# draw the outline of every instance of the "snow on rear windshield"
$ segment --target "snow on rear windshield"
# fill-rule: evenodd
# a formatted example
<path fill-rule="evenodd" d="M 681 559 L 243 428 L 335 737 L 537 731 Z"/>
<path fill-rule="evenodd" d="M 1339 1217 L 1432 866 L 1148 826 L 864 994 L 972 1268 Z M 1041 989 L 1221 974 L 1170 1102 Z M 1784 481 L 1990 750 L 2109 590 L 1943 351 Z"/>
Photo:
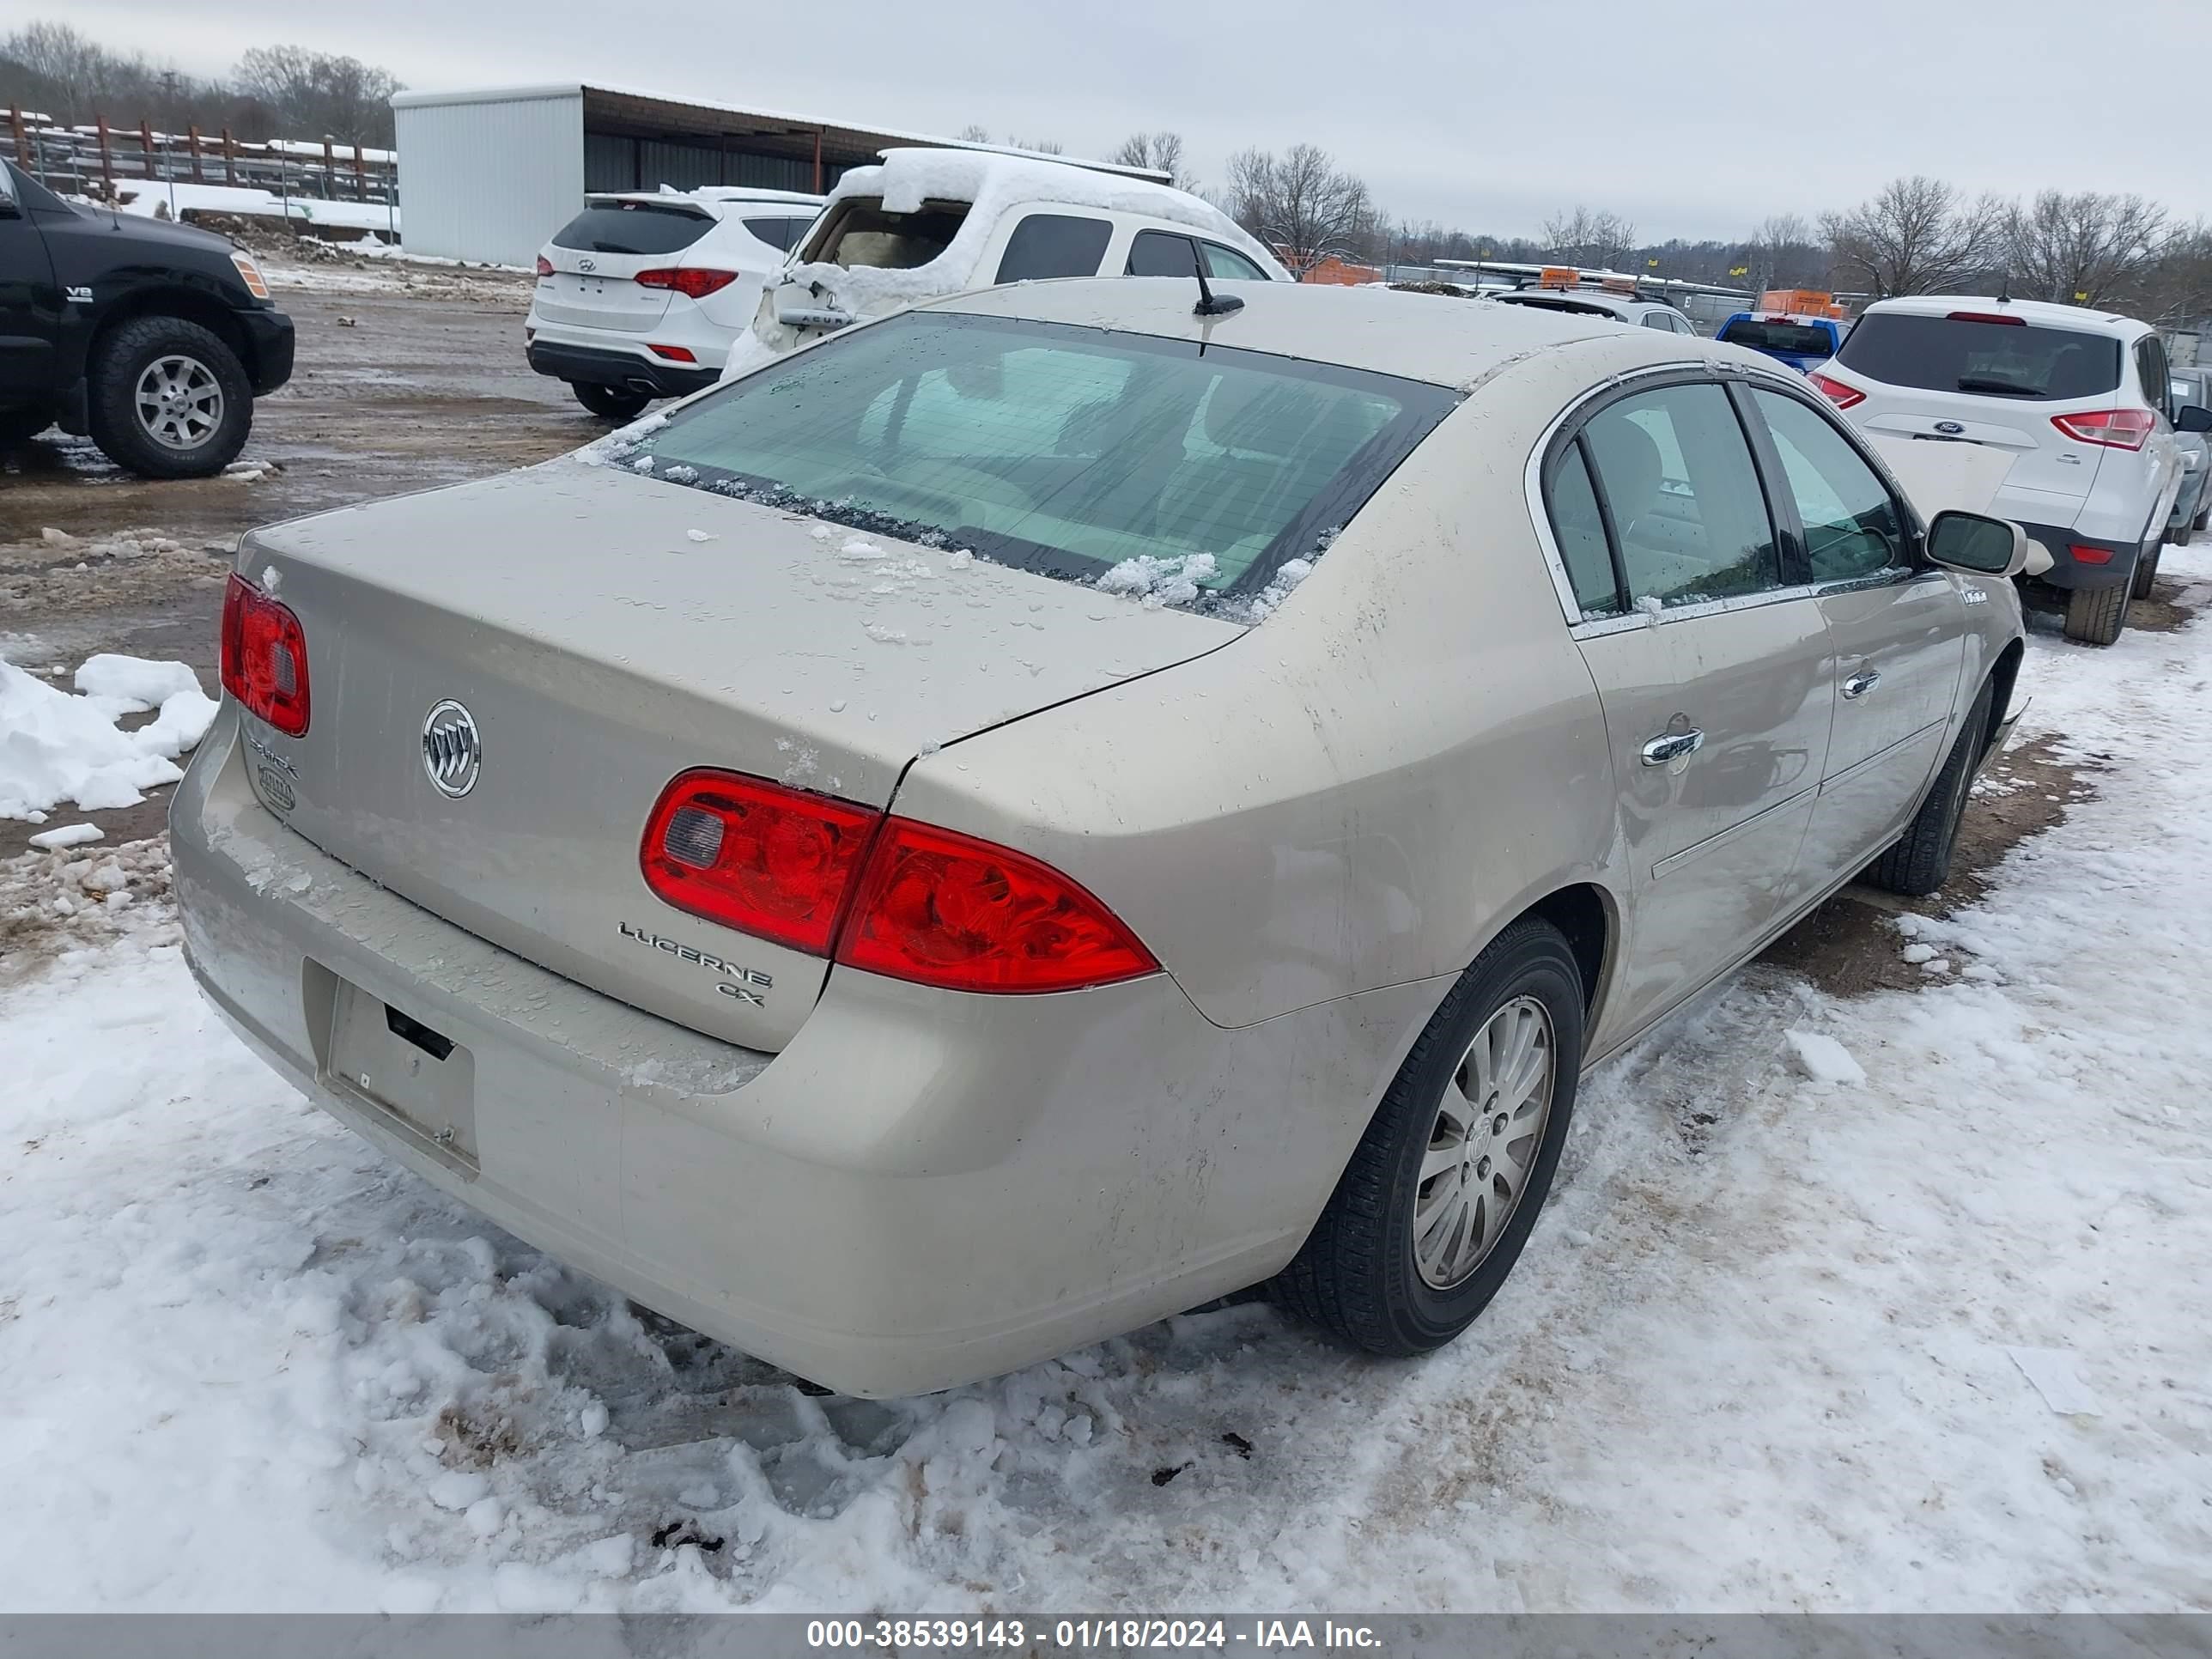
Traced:
<path fill-rule="evenodd" d="M 793 356 L 678 410 L 607 459 L 667 482 L 763 501 L 933 545 L 957 546 L 1019 568 L 1194 609 L 1263 615 L 1457 399 L 1447 388 L 1265 354 L 1066 325 L 927 312 L 893 319 Z"/>

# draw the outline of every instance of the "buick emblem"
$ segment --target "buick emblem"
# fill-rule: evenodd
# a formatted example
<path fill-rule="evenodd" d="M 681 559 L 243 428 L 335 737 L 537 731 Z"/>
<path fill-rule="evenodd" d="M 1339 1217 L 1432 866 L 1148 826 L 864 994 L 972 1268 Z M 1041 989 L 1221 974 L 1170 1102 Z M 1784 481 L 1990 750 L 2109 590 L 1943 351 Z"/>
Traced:
<path fill-rule="evenodd" d="M 1944 434 L 1954 435 L 1962 434 L 1966 428 L 1962 423 L 1953 420 L 1944 420 L 1935 422 L 1935 430 Z"/>
<path fill-rule="evenodd" d="M 458 798 L 468 793 L 478 779 L 482 757 L 482 738 L 473 715 L 459 702 L 446 700 L 436 704 L 428 713 L 422 727 L 422 744 L 424 769 L 435 787 L 447 797 Z"/>

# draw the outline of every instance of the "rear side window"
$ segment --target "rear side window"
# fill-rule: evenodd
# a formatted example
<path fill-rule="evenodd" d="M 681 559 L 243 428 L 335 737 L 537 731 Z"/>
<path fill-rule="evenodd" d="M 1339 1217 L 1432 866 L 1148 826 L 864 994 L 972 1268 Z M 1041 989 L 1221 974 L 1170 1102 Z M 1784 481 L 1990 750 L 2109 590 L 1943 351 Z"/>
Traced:
<path fill-rule="evenodd" d="M 1554 456 L 1546 489 L 1555 538 L 1578 606 L 1586 617 L 1620 614 L 1621 608 L 1619 586 L 1600 507 L 1589 477 L 1583 445 L 1577 439 Z"/>
<path fill-rule="evenodd" d="M 922 311 L 850 331 L 691 403 L 630 451 L 627 465 L 661 478 L 978 555 L 1040 574 L 1210 610 L 1229 595 L 1259 593 L 1289 560 L 1312 561 L 1457 399 L 1444 387 L 1262 353 L 1066 325 Z"/>
<path fill-rule="evenodd" d="M 914 212 L 885 211 L 880 199 L 854 197 L 836 204 L 811 259 L 848 268 L 910 269 L 927 264 L 945 251 L 966 219 L 969 204 L 949 201 L 927 201 Z"/>
<path fill-rule="evenodd" d="M 1717 337 L 1721 341 L 1765 352 L 1779 352 L 1791 355 L 1828 356 L 1835 349 L 1834 338 L 1826 329 L 1817 325 L 1741 318 L 1728 324 Z"/>
<path fill-rule="evenodd" d="M 553 235 L 553 245 L 565 248 L 606 253 L 651 255 L 678 252 L 699 240 L 715 222 L 696 210 L 645 202 L 622 201 L 592 204 Z"/>
<path fill-rule="evenodd" d="M 746 217 L 741 222 L 747 232 L 769 246 L 787 252 L 811 222 L 811 218 L 780 216 Z"/>
<path fill-rule="evenodd" d="M 1131 276 L 1194 277 L 1197 273 L 1197 246 L 1193 238 L 1184 234 L 1146 229 L 1133 238 L 1125 273 Z"/>
<path fill-rule="evenodd" d="M 1200 246 L 1206 260 L 1209 275 L 1213 278 L 1267 281 L 1266 275 L 1255 263 L 1240 253 L 1211 242 L 1200 242 Z"/>
<path fill-rule="evenodd" d="M 2121 377 L 2121 343 L 2115 339 L 2072 330 L 2020 323 L 1977 321 L 1960 317 L 1879 312 L 1866 316 L 1850 331 L 1836 360 L 1868 378 L 1897 386 L 2020 399 L 2059 401 L 2100 396 L 2118 390 Z"/>
<path fill-rule="evenodd" d="M 1727 392 L 1716 384 L 1673 386 L 1632 396 L 1605 406 L 1585 424 L 1581 435 L 1611 521 L 1631 601 L 1674 607 L 1765 592 L 1782 582 L 1778 548 L 1747 441 Z"/>
<path fill-rule="evenodd" d="M 1032 213 L 1021 219 L 1010 237 L 994 279 L 998 283 L 1097 275 L 1113 230 L 1109 221 L 1060 214 Z"/>
<path fill-rule="evenodd" d="M 2136 348 L 2139 375 L 2146 398 L 2170 417 L 2172 412 L 2170 392 L 2166 390 L 2169 374 L 2168 362 L 2162 344 L 2156 336 L 2151 335 L 2140 339 Z"/>

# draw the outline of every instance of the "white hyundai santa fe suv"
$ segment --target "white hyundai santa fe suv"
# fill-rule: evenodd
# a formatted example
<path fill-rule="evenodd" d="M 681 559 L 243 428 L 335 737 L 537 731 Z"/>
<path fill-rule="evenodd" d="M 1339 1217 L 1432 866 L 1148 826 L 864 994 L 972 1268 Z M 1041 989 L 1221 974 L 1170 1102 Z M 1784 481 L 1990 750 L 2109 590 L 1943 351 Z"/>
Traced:
<path fill-rule="evenodd" d="M 817 216 L 823 198 L 764 189 L 724 187 L 687 192 L 593 194 L 580 214 L 556 233 L 537 258 L 538 283 L 525 328 L 530 367 L 568 383 L 585 408 L 608 419 L 633 419 L 654 398 L 683 396 L 716 383 L 732 340 L 750 325 L 764 285 Z"/>
<path fill-rule="evenodd" d="M 2172 407 L 2166 354 L 2154 329 L 2136 319 L 2070 306 L 1996 298 L 1914 295 L 1872 304 L 1831 361 L 1809 378 L 1860 428 L 1883 438 L 1970 442 L 2009 453 L 2013 462 L 1988 511 L 2021 525 L 2051 553 L 2051 568 L 2029 582 L 2029 596 L 2063 605 L 2068 638 L 2105 646 L 2119 636 L 2138 564 L 2155 559 L 2185 475 L 2175 431 L 2212 428 L 2212 412 Z"/>

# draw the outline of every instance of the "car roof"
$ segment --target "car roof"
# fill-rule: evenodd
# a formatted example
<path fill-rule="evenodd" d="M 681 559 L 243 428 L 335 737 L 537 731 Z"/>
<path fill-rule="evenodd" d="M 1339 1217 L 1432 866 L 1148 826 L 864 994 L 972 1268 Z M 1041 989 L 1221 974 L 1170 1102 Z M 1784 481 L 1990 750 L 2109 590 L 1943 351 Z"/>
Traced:
<path fill-rule="evenodd" d="M 1761 355 L 1667 331 L 1621 327 L 1617 319 L 1394 290 L 1383 286 L 1224 282 L 1214 286 L 1244 301 L 1238 312 L 1207 319 L 1194 315 L 1197 284 L 1180 278 L 1121 276 L 1025 283 L 947 296 L 921 308 L 1115 329 L 1274 354 L 1462 388 L 1530 356 L 1592 342 L 1607 347 L 1595 372 L 1708 358 L 1765 373 L 1776 366 Z"/>
<path fill-rule="evenodd" d="M 2027 324 L 2130 337 L 2152 331 L 2147 323 L 2117 313 L 2100 312 L 2079 306 L 2005 297 L 1944 295 L 1902 296 L 1876 301 L 1867 307 L 1862 317 L 1885 313 L 1944 316 L 1960 311 L 2016 314 Z"/>

